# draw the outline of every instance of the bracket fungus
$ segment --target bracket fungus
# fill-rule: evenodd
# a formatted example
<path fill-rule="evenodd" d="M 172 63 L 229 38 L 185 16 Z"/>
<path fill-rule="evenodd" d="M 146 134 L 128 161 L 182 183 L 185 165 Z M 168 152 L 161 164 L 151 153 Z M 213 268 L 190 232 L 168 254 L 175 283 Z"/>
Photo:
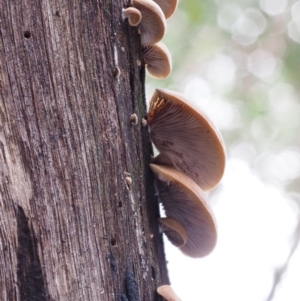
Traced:
<path fill-rule="evenodd" d="M 185 228 L 181 223 L 174 219 L 170 218 L 160 218 L 161 227 L 163 231 L 166 235 L 172 244 L 176 246 L 176 247 L 180 247 L 186 244 L 188 236 L 187 230 Z"/>
<path fill-rule="evenodd" d="M 162 79 L 168 77 L 172 70 L 172 59 L 169 51 L 165 44 L 162 43 L 162 42 L 158 42 L 160 43 L 145 46 L 143 47 L 142 54 L 145 61 L 146 67 L 147 70 L 150 75 L 151 76 L 158 79 Z"/>
<path fill-rule="evenodd" d="M 179 1 L 177 0 L 154 0 L 161 8 L 164 14 L 166 19 L 167 19 L 172 16 L 176 9 Z"/>
<path fill-rule="evenodd" d="M 166 154 L 162 153 L 161 153 L 156 156 L 157 157 L 152 157 L 151 159 L 151 163 L 159 165 L 162 165 L 173 166 L 173 164 L 169 157 Z"/>
<path fill-rule="evenodd" d="M 128 18 L 129 24 L 133 26 L 138 26 L 141 32 L 141 41 L 142 45 L 149 45 L 154 44 L 160 41 L 164 36 L 166 28 L 166 20 L 163 12 L 159 5 L 156 2 L 148 0 L 131 0 L 131 7 L 123 10 L 122 13 L 123 19 Z M 139 17 L 136 11 L 139 11 L 141 15 L 141 20 L 139 20 Z"/>
<path fill-rule="evenodd" d="M 122 10 L 122 16 L 123 20 L 126 19 L 128 19 L 128 23 L 132 26 L 138 26 L 138 25 L 141 21 L 142 20 L 142 16 L 141 12 L 137 9 L 133 7 L 129 7 L 127 8 Z"/>
<path fill-rule="evenodd" d="M 148 120 L 150 138 L 158 150 L 169 158 L 175 168 L 181 170 L 190 177 L 204 190 L 208 190 L 216 186 L 221 179 L 223 175 L 225 167 L 225 148 L 223 140 L 217 129 L 201 110 L 193 107 L 188 99 L 182 94 L 166 90 L 156 89 L 151 99 Z"/>
<path fill-rule="evenodd" d="M 163 285 L 157 288 L 157 293 L 162 296 L 165 300 L 170 301 L 181 301 L 181 299 L 179 298 L 171 287 L 172 286 L 167 285 Z"/>
<path fill-rule="evenodd" d="M 155 185 L 159 200 L 163 205 L 167 217 L 177 221 L 187 230 L 187 242 L 179 249 L 186 255 L 194 258 L 207 256 L 214 248 L 217 240 L 217 233 L 216 226 L 212 212 L 206 200 L 206 197 L 203 191 L 192 179 L 182 172 L 173 167 L 150 164 L 150 166 L 156 177 Z"/>

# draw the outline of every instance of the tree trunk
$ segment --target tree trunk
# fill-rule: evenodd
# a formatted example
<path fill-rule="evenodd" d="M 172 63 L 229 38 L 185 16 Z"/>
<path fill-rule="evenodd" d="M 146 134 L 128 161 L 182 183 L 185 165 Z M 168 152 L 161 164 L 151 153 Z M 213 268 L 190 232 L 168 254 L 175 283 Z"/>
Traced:
<path fill-rule="evenodd" d="M 161 235 L 158 231 L 157 218 L 159 214 L 158 205 L 154 195 L 153 177 L 149 170 L 151 148 L 146 127 L 142 127 L 140 122 L 146 113 L 144 86 L 144 68 L 140 54 L 140 38 L 137 30 L 121 20 L 121 10 L 129 1 L 111 0 L 0 0 L 0 300 L 104 300 L 160 300 L 155 291 L 159 285 L 168 283 L 168 278 Z M 139 117 L 138 125 L 133 125 L 129 119 L 133 112 Z"/>

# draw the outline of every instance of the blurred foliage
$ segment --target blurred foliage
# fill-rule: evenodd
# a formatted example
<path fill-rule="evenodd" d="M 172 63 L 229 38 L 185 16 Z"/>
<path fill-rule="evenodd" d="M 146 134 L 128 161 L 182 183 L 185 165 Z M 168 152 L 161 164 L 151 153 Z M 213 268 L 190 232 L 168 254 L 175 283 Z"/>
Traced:
<path fill-rule="evenodd" d="M 285 63 L 284 75 L 290 83 L 291 83 L 297 87 L 297 89 L 298 93 L 300 89 L 299 84 L 299 80 L 300 62 L 299 58 L 300 48 L 300 44 L 290 41 L 288 42 L 290 42 L 287 48 L 286 54 L 285 55 L 285 59 L 284 63 Z"/>

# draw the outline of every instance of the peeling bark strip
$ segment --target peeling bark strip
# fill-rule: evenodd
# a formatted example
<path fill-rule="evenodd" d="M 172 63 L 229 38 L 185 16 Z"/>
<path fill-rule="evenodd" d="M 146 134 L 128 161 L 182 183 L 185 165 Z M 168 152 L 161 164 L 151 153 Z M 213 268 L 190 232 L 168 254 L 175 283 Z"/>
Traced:
<path fill-rule="evenodd" d="M 18 301 L 31 300 L 101 301 L 124 300 L 161 300 L 155 291 L 157 287 L 168 282 L 163 246 L 157 223 L 159 212 L 154 196 L 153 179 L 149 166 L 151 148 L 147 129 L 139 124 L 134 126 L 129 118 L 134 113 L 140 121 L 146 114 L 144 87 L 145 66 L 139 66 L 141 46 L 137 30 L 121 20 L 121 8 L 128 6 L 128 1 L 88 0 L 0 0 L 0 218 L 0 300 Z M 130 270 L 134 290 L 129 291 L 127 270 Z M 130 173 L 131 185 L 126 184 L 125 173 Z M 116 77 L 116 67 L 120 71 Z"/>

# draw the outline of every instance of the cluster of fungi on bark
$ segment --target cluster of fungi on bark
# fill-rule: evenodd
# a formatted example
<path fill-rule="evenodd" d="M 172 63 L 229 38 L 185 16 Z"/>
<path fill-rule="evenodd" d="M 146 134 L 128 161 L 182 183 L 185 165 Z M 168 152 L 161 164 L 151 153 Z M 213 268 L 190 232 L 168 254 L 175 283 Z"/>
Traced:
<path fill-rule="evenodd" d="M 186 255 L 194 258 L 206 256 L 214 249 L 217 239 L 217 230 L 214 216 L 204 192 L 213 188 L 218 184 L 223 175 L 225 167 L 225 147 L 222 137 L 209 118 L 199 109 L 194 107 L 190 100 L 183 95 L 172 91 L 156 89 L 151 100 L 147 121 L 151 140 L 160 153 L 152 162 L 150 166 L 155 176 L 155 186 L 159 201 L 163 205 L 166 217 L 160 218 L 161 228 L 172 244 L 176 246 Z M 148 73 L 155 78 L 165 78 L 171 73 L 172 65 L 171 57 L 165 45 L 159 42 L 164 36 L 166 24 L 165 19 L 171 16 L 177 7 L 178 1 L 148 0 L 133 0 L 131 7 L 123 10 L 123 17 L 128 19 L 130 26 L 139 26 L 143 48 L 143 55 Z M 158 288 L 158 293 L 168 300 L 179 300 L 169 286 L 162 286 Z"/>

